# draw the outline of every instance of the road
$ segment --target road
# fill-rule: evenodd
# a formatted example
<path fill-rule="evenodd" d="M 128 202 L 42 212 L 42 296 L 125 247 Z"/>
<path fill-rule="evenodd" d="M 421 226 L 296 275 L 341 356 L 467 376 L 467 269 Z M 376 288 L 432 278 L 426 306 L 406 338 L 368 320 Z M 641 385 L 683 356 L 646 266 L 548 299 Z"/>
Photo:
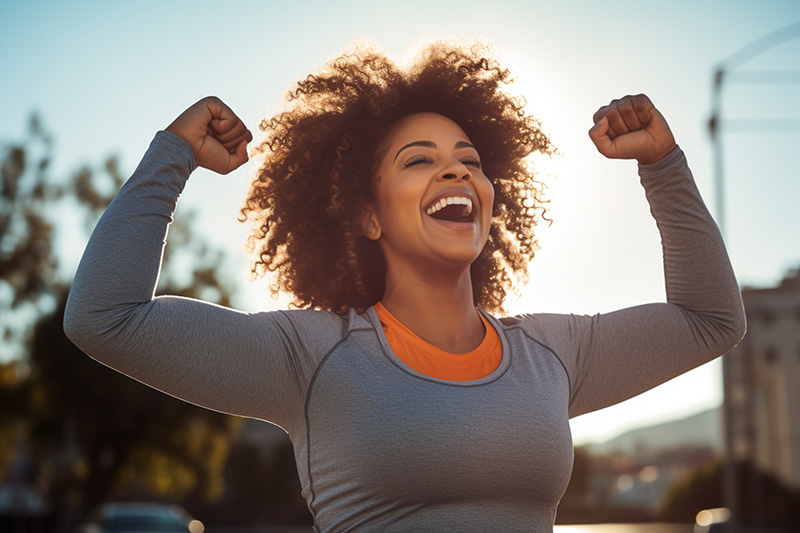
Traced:
<path fill-rule="evenodd" d="M 649 524 L 597 524 L 585 525 L 563 526 L 555 526 L 554 533 L 692 533 L 693 526 L 688 524 L 674 524 L 653 523 Z"/>
<path fill-rule="evenodd" d="M 654 523 L 652 524 L 600 524 L 565 526 L 555 526 L 554 533 L 692 533 L 692 526 L 687 524 L 662 524 Z M 311 529 L 303 527 L 289 527 L 229 528 L 222 526 L 208 526 L 206 533 L 310 533 Z"/>

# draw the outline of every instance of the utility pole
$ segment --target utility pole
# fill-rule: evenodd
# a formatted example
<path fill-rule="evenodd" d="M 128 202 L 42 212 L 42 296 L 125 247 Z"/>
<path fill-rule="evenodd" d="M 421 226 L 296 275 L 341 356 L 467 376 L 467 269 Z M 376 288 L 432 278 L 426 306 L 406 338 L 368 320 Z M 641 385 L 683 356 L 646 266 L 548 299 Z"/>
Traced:
<path fill-rule="evenodd" d="M 723 132 L 783 132 L 800 131 L 800 120 L 785 119 L 769 120 L 755 119 L 723 120 L 723 89 L 726 84 L 800 84 L 800 71 L 741 71 L 738 67 L 770 49 L 800 36 L 800 22 L 777 30 L 745 46 L 719 64 L 714 71 L 712 85 L 712 112 L 708 124 L 712 144 L 714 172 L 715 204 L 717 223 L 724 238 L 727 227 L 725 204 Z M 745 432 L 747 453 L 754 459 L 756 437 L 753 426 L 753 418 L 756 414 L 753 386 L 748 390 L 743 406 L 737 406 L 730 393 L 733 389 L 732 372 L 730 359 L 726 357 L 723 361 L 724 398 L 723 403 L 725 442 L 724 503 L 731 511 L 731 521 L 726 532 L 739 533 L 742 503 L 739 499 L 742 492 L 739 488 L 747 486 L 751 491 L 751 510 L 764 509 L 763 495 L 759 482 L 743 484 L 739 477 L 736 466 L 734 429 L 733 424 L 737 411 L 744 411 L 747 428 Z M 748 382 L 754 382 L 754 376 L 748 376 Z"/>

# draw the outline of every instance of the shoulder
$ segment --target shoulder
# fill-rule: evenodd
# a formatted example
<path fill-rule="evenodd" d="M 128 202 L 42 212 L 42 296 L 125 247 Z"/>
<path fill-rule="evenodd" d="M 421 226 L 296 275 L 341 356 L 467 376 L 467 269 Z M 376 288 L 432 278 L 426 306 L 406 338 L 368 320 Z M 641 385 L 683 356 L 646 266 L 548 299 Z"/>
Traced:
<path fill-rule="evenodd" d="M 547 313 L 530 313 L 500 318 L 499 321 L 506 330 L 519 329 L 526 335 L 543 344 L 559 346 L 567 342 L 576 340 L 580 335 L 584 334 L 587 329 L 591 327 L 592 317 L 584 315 Z"/>
<path fill-rule="evenodd" d="M 595 321 L 595 317 L 584 315 L 545 313 L 533 313 L 500 318 L 499 320 L 509 336 L 513 330 L 518 331 L 526 337 L 550 350 L 560 360 L 570 374 L 574 373 L 580 355 L 591 341 L 592 333 Z"/>
<path fill-rule="evenodd" d="M 374 328 L 365 314 L 358 314 L 352 308 L 346 315 L 339 315 L 330 311 L 305 309 L 303 310 L 284 310 L 266 313 L 275 324 L 281 329 L 283 334 L 294 344 L 302 345 L 305 350 L 316 351 L 327 351 L 344 338 L 353 330 Z"/>

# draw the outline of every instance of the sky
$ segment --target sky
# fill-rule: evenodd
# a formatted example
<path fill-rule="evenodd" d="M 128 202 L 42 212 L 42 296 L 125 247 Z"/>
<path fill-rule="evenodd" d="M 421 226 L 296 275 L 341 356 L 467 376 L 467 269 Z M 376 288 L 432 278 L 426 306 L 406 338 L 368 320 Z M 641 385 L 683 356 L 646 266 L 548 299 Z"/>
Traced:
<path fill-rule="evenodd" d="M 589 314 L 665 299 L 659 237 L 638 181 L 635 162 L 606 160 L 596 152 L 586 133 L 596 109 L 626 94 L 646 93 L 665 116 L 688 159 L 699 188 L 712 212 L 716 214 L 713 155 L 708 129 L 713 69 L 751 42 L 800 21 L 800 1 L 673 0 L 669 2 L 619 1 L 408 1 L 384 4 L 364 1 L 315 2 L 227 1 L 54 2 L 0 2 L 0 144 L 23 139 L 29 115 L 36 111 L 57 140 L 53 172 L 67 175 L 81 165 L 99 167 L 108 155 L 118 154 L 124 173 L 131 173 L 154 135 L 194 102 L 207 95 L 220 96 L 257 133 L 260 120 L 277 112 L 291 83 L 318 69 L 357 39 L 371 39 L 400 61 L 433 38 L 480 38 L 495 43 L 498 59 L 516 75 L 512 91 L 521 95 L 560 151 L 558 158 L 536 161 L 548 189 L 550 226 L 538 228 L 541 248 L 530 267 L 531 282 L 507 306 L 511 313 L 544 311 Z M 796 169 L 800 167 L 799 84 L 736 84 L 733 77 L 723 85 L 721 115 L 725 120 L 795 120 L 793 129 L 762 131 L 751 126 L 723 129 L 725 238 L 740 285 L 765 287 L 777 284 L 790 268 L 800 267 L 800 180 Z M 256 165 L 252 162 L 225 177 L 197 169 L 183 194 L 177 216 L 195 209 L 197 229 L 225 251 L 225 271 L 240 287 L 234 304 L 249 311 L 286 307 L 286 300 L 271 301 L 263 283 L 247 283 L 247 257 L 241 249 L 248 228 L 237 221 L 238 211 Z M 717 360 L 620 405 L 572 420 L 575 444 L 606 439 L 626 430 L 685 416 L 721 404 L 721 365 Z M 793 37 L 734 67 L 732 71 L 800 71 L 800 28 Z M 67 213 L 59 225 L 62 273 L 72 276 L 87 238 Z"/>

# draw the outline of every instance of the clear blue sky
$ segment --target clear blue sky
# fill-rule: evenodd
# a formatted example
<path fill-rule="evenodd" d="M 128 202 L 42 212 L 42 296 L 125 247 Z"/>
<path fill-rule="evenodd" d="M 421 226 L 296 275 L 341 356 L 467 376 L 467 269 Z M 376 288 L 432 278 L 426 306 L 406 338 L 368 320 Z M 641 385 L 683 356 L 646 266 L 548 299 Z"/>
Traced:
<path fill-rule="evenodd" d="M 518 75 L 519 88 L 564 156 L 545 165 L 554 226 L 540 230 L 542 249 L 532 265 L 532 281 L 510 310 L 590 313 L 664 299 L 659 240 L 631 162 L 608 162 L 596 153 L 586 134 L 594 111 L 612 99 L 630 93 L 646 92 L 663 112 L 688 157 L 700 189 L 713 211 L 712 156 L 706 125 L 710 112 L 711 77 L 714 66 L 748 43 L 775 30 L 800 21 L 800 1 L 550 1 L 436 2 L 411 0 L 382 7 L 367 1 L 317 2 L 230 1 L 130 2 L 0 2 L 0 142 L 21 138 L 30 111 L 38 111 L 57 140 L 56 172 L 66 173 L 81 164 L 98 164 L 110 153 L 120 154 L 124 171 L 132 171 L 156 130 L 163 128 L 186 107 L 207 94 L 219 95 L 256 131 L 260 119 L 276 110 L 289 83 L 308 74 L 357 38 L 372 38 L 394 56 L 401 56 L 426 37 L 483 37 L 498 44 L 501 59 Z M 800 266 L 800 226 L 799 133 L 748 133 L 726 133 L 727 243 L 741 283 L 762 286 L 776 283 L 791 266 Z M 201 212 L 197 227 L 228 252 L 228 272 L 242 283 L 236 306 L 252 310 L 280 306 L 263 295 L 263 288 L 245 284 L 246 258 L 239 248 L 247 229 L 235 221 L 252 165 L 223 178 L 197 170 L 183 196 L 180 210 L 194 208 Z M 575 442 L 604 438 L 630 427 L 669 419 L 720 403 L 719 365 L 713 363 L 652 392 L 609 410 L 575 420 Z M 723 115 L 732 118 L 800 118 L 800 86 L 726 87 Z M 792 40 L 740 66 L 744 69 L 800 70 L 800 39 Z M 73 272 L 85 241 L 65 217 L 61 234 L 64 272 Z"/>

